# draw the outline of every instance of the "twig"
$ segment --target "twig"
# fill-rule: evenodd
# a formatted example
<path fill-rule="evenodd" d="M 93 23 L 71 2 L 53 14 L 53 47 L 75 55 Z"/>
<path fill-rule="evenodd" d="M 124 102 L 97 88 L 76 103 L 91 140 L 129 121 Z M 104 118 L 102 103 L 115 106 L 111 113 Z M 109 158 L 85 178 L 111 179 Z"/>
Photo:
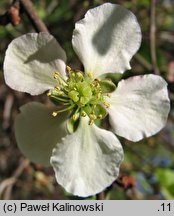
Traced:
<path fill-rule="evenodd" d="M 33 25 L 36 31 L 39 32 L 49 32 L 46 26 L 39 17 L 36 12 L 31 1 L 29 0 L 19 0 L 21 5 L 23 9 L 27 15 L 29 19 Z"/>
<path fill-rule="evenodd" d="M 151 58 L 153 70 L 156 75 L 159 75 L 160 74 L 159 69 L 157 64 L 156 49 L 156 17 L 155 19 L 156 11 L 156 0 L 151 0 L 151 4 L 150 21 L 150 48 Z"/>
<path fill-rule="evenodd" d="M 20 18 L 19 13 L 20 7 L 19 0 L 15 0 L 9 8 L 6 13 L 0 16 L 0 25 L 6 25 L 10 23 L 14 26 L 18 25 L 20 22 Z"/>
<path fill-rule="evenodd" d="M 97 200 L 105 200 L 105 196 L 104 192 L 101 192 L 97 194 L 96 197 Z"/>
<path fill-rule="evenodd" d="M 135 155 L 136 155 L 137 159 L 138 157 L 140 161 L 145 163 L 146 164 L 150 165 L 151 167 L 152 168 L 153 168 L 153 164 L 146 158 L 140 153 L 135 149 L 132 147 L 132 145 L 127 142 L 127 144 L 125 141 L 125 145 L 129 150 L 130 151 Z"/>
<path fill-rule="evenodd" d="M 174 43 L 174 33 L 173 32 L 165 31 L 161 31 L 161 34 L 159 35 L 160 39 L 161 39 L 165 42 Z"/>
<path fill-rule="evenodd" d="M 2 125 L 3 129 L 7 129 L 10 125 L 10 120 L 12 107 L 14 102 L 14 96 L 11 94 L 9 94 L 6 98 L 5 104 L 4 105 L 3 120 L 3 121 Z"/>
<path fill-rule="evenodd" d="M 8 178 L 1 182 L 0 187 L 0 199 L 10 199 L 11 192 L 14 185 L 19 177 L 22 173 L 25 168 L 29 165 L 29 161 L 26 159 L 24 159 L 20 161 L 20 164 L 12 176 L 13 177 Z"/>
<path fill-rule="evenodd" d="M 20 22 L 20 13 L 21 9 L 26 13 L 33 26 L 37 32 L 49 32 L 46 26 L 39 17 L 36 12 L 31 1 L 29 0 L 14 0 L 12 4 L 9 8 L 6 13 L 0 16 L 0 25 L 4 25 L 4 26 L 10 23 L 15 26 L 19 24 Z"/>
<path fill-rule="evenodd" d="M 138 62 L 146 69 L 149 71 L 152 71 L 152 66 L 143 56 L 138 53 L 133 57 L 136 59 L 137 63 Z"/>

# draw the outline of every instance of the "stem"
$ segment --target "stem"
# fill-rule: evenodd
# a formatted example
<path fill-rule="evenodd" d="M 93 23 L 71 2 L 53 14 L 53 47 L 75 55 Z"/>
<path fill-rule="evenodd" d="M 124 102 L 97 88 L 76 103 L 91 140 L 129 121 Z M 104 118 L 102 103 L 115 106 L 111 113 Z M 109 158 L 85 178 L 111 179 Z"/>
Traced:
<path fill-rule="evenodd" d="M 104 192 L 101 192 L 97 194 L 96 197 L 97 200 L 105 200 L 105 196 Z"/>
<path fill-rule="evenodd" d="M 72 109 L 76 106 L 74 104 L 72 105 L 67 107 L 67 108 L 60 110 L 56 111 L 57 113 L 61 113 Z"/>
<path fill-rule="evenodd" d="M 52 95 L 51 94 L 50 98 L 56 99 L 56 100 L 64 102 L 68 102 L 69 100 L 68 99 L 64 99 L 60 97 Z"/>
<path fill-rule="evenodd" d="M 137 63 L 138 62 L 146 69 L 149 71 L 152 71 L 152 66 L 143 56 L 138 53 L 133 57 L 136 59 Z"/>
<path fill-rule="evenodd" d="M 160 74 L 159 69 L 157 64 L 156 49 L 156 21 L 155 17 L 156 13 L 155 6 L 156 8 L 156 0 L 151 0 L 151 4 L 150 19 L 150 49 L 152 65 L 153 70 L 156 75 L 159 75 Z"/>
<path fill-rule="evenodd" d="M 10 23 L 14 26 L 18 25 L 20 22 L 20 18 L 19 13 L 20 7 L 19 0 L 14 0 L 10 7 L 9 8 L 6 12 L 6 13 L 0 16 L 0 25 L 3 25 L 4 26 Z"/>
<path fill-rule="evenodd" d="M 37 32 L 46 32 L 50 33 L 49 32 L 46 26 L 39 17 L 36 12 L 31 1 L 29 0 L 19 0 L 21 5 L 23 9 L 27 15 L 33 26 Z"/>

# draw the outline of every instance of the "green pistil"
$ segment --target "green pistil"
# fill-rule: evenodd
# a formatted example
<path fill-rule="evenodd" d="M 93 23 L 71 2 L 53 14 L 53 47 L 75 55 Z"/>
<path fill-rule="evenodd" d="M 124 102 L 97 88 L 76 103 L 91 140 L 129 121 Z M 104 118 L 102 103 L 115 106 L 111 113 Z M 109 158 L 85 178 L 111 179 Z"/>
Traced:
<path fill-rule="evenodd" d="M 85 117 L 86 115 L 90 118 L 89 123 L 91 125 L 97 119 L 101 119 L 106 116 L 106 112 L 103 106 L 109 108 L 109 103 L 105 100 L 106 96 L 111 96 L 107 93 L 111 93 L 110 88 L 112 92 L 115 85 L 110 81 L 106 81 L 95 79 L 94 81 L 91 74 L 86 75 L 79 71 L 72 71 L 68 66 L 67 70 L 69 74 L 69 78 L 66 80 L 64 80 L 57 71 L 54 75 L 54 78 L 57 80 L 58 84 L 55 88 L 48 93 L 49 99 L 57 105 L 61 105 L 63 108 L 53 112 L 53 117 L 60 113 L 66 111 L 71 111 L 71 117 L 75 122 L 80 116 Z"/>

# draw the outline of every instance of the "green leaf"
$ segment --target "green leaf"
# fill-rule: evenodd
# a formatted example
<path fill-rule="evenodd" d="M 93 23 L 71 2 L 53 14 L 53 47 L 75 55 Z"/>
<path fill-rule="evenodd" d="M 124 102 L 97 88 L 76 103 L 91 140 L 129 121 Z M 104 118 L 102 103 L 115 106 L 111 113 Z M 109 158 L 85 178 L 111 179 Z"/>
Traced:
<path fill-rule="evenodd" d="M 102 116 L 101 119 L 105 118 L 107 114 L 106 110 L 100 105 L 99 104 L 97 105 L 96 106 L 94 110 L 95 115 L 97 116 L 101 115 Z"/>
<path fill-rule="evenodd" d="M 174 180 L 173 182 L 174 176 L 174 171 L 169 169 L 159 168 L 155 171 L 155 174 L 159 182 L 166 199 L 170 199 L 172 198 L 173 200 L 174 194 Z"/>
<path fill-rule="evenodd" d="M 71 117 L 69 120 L 68 118 L 67 124 L 67 128 L 69 133 L 71 133 L 75 132 L 78 126 L 79 122 L 79 118 L 76 119 L 78 120 L 73 120 Z"/>
<path fill-rule="evenodd" d="M 102 80 L 99 82 L 99 83 L 102 90 L 102 93 L 109 93 L 113 92 L 116 88 L 115 84 L 110 80 L 106 79 Z"/>
<path fill-rule="evenodd" d="M 170 187 L 172 184 L 174 188 L 174 171 L 170 170 L 171 169 L 158 168 L 155 172 L 156 175 L 161 185 L 162 185 L 166 187 Z"/>

